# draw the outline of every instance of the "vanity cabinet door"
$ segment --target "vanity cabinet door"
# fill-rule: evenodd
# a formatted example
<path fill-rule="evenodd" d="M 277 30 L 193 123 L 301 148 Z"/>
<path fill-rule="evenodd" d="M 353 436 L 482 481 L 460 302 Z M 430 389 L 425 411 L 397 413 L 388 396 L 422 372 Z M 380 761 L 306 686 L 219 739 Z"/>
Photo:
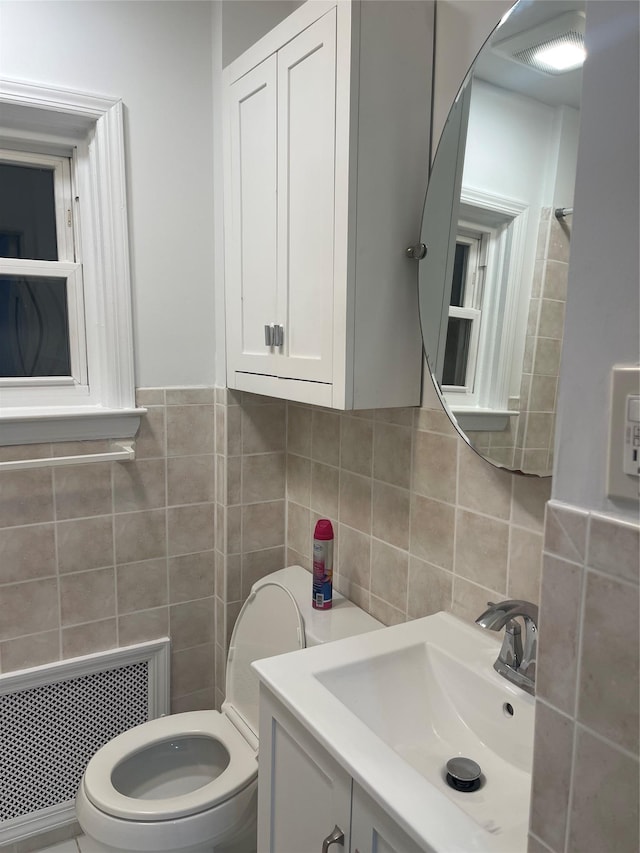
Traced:
<path fill-rule="evenodd" d="M 344 853 L 349 850 L 351 792 L 351 778 L 273 697 L 261 685 L 260 700 L 260 739 L 258 805 L 258 853 L 322 853 L 323 843 L 337 825 L 344 834 L 344 846 L 333 845 L 328 850 Z"/>
<path fill-rule="evenodd" d="M 227 352 L 228 369 L 262 373 L 274 372 L 274 350 L 265 340 L 265 325 L 277 323 L 277 119 L 276 115 L 277 61 L 274 54 L 233 83 L 227 91 L 227 114 L 228 154 L 225 177 L 227 206 L 225 211 Z"/>
<path fill-rule="evenodd" d="M 425 853 L 432 849 L 419 846 L 400 829 L 383 809 L 354 782 L 353 786 L 352 805 L 351 842 L 350 853 Z"/>

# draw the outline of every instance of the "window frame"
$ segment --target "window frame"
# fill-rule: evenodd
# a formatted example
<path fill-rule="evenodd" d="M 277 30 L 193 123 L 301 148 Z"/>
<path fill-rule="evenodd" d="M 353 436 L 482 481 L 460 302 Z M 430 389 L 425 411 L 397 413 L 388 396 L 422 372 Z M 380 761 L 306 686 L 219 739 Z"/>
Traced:
<path fill-rule="evenodd" d="M 76 301 L 75 320 L 85 327 L 86 383 L 71 387 L 54 381 L 12 383 L 0 385 L 0 446 L 40 442 L 97 439 L 130 439 L 136 434 L 144 409 L 135 406 L 134 364 L 122 101 L 115 99 L 0 78 L 0 147 L 56 157 L 71 156 L 72 206 L 74 269 L 68 263 L 65 272 L 72 279 L 81 267 L 83 283 L 81 300 Z M 21 262 L 32 264 L 51 262 Z"/>
<path fill-rule="evenodd" d="M 477 373 L 484 300 L 484 274 L 486 267 L 487 241 L 493 237 L 489 231 L 460 222 L 456 237 L 456 246 L 460 243 L 469 247 L 465 265 L 463 298 L 460 306 L 449 305 L 448 318 L 466 319 L 471 322 L 467 360 L 465 372 L 465 382 L 461 385 L 453 385 L 443 384 L 443 390 L 453 404 L 454 400 L 463 405 L 475 405 L 477 393 Z M 445 365 L 446 363 L 446 346 L 445 348 Z"/>
<path fill-rule="evenodd" d="M 519 302 L 517 282 L 522 279 L 529 207 L 521 201 L 463 186 L 461 193 L 458 231 L 467 228 L 492 234 L 485 249 L 487 272 L 484 278 L 482 311 L 484 315 L 480 330 L 475 384 L 472 394 L 456 392 L 455 388 L 444 390 L 445 400 L 463 428 L 477 430 L 501 430 L 506 426 L 510 413 L 508 408 L 509 398 L 510 373 L 516 348 Z"/>
<path fill-rule="evenodd" d="M 65 280 L 71 373 L 67 376 L 0 377 L 0 390 L 3 405 L 9 405 L 17 399 L 22 406 L 43 404 L 43 395 L 36 390 L 43 387 L 60 389 L 50 394 L 52 404 L 66 405 L 74 403 L 88 394 L 88 379 L 82 265 L 77 262 L 78 253 L 74 236 L 73 219 L 73 186 L 72 149 L 64 154 L 37 153 L 16 148 L 2 147 L 0 151 L 0 163 L 50 169 L 53 173 L 56 237 L 58 259 L 45 261 L 21 258 L 0 258 L 0 274 L 29 278 L 44 277 Z"/>
<path fill-rule="evenodd" d="M 54 196 L 56 219 L 56 231 L 58 254 L 58 261 L 76 262 L 76 249 L 73 229 L 72 204 L 73 194 L 72 169 L 70 161 L 74 153 L 70 148 L 66 156 L 61 152 L 56 154 L 26 150 L 21 147 L 7 148 L 0 145 L 0 162 L 14 165 L 30 167 L 41 167 L 49 169 L 53 172 L 54 184 Z M 15 144 L 19 146 L 19 140 Z"/>
<path fill-rule="evenodd" d="M 51 392 L 46 396 L 51 400 L 51 405 L 71 405 L 88 396 L 88 376 L 86 352 L 86 337 L 82 269 L 80 264 L 61 261 L 12 260 L 0 259 L 0 275 L 13 275 L 28 278 L 41 277 L 63 279 L 66 284 L 67 312 L 71 371 L 70 375 L 14 377 L 0 377 L 0 398 L 3 407 L 12 403 L 24 406 L 45 404 L 40 389 L 47 387 Z"/>

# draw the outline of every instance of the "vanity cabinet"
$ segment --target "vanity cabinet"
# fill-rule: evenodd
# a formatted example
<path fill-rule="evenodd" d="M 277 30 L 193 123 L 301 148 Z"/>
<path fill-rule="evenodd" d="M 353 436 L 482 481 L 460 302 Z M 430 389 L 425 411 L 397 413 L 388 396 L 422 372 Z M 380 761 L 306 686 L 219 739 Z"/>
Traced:
<path fill-rule="evenodd" d="M 420 398 L 421 342 L 417 308 L 417 268 L 404 252 L 417 238 L 428 169 L 429 112 L 433 3 L 388 2 L 365 3 L 327 0 L 305 3 L 224 70 L 224 158 L 225 280 L 227 385 L 233 388 L 341 409 L 419 405 Z"/>
<path fill-rule="evenodd" d="M 424 853 L 425 848 L 419 846 L 401 830 L 388 814 L 354 781 L 348 773 L 295 718 L 265 686 L 260 686 L 260 731 L 257 853 L 409 853 Z M 342 841 L 329 846 L 325 852 L 323 846 L 337 827 L 344 835 Z"/>
<path fill-rule="evenodd" d="M 427 848 L 419 846 L 403 832 L 387 813 L 361 788 L 353 781 L 350 848 L 351 853 L 395 853 L 424 853 Z"/>

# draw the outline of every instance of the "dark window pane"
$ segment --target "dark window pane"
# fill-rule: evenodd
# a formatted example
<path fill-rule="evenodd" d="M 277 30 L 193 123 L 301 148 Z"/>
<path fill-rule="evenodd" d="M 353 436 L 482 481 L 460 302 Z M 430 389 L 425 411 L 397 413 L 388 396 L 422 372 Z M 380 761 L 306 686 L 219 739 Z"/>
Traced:
<path fill-rule="evenodd" d="M 445 358 L 443 370 L 443 385 L 456 386 L 464 386 L 465 384 L 472 324 L 472 320 L 466 318 L 450 317 L 448 323 L 448 329 L 445 350 Z"/>
<path fill-rule="evenodd" d="M 54 182 L 53 170 L 0 163 L 0 257 L 42 260 L 58 260 L 55 215 Z"/>
<path fill-rule="evenodd" d="M 66 286 L 66 280 L 57 278 L 1 275 L 0 280 L 0 377 L 71 376 Z"/>
<path fill-rule="evenodd" d="M 450 305 L 460 307 L 464 305 L 465 286 L 467 262 L 469 251 L 469 245 L 457 243 L 455 249 L 453 275 Z"/>

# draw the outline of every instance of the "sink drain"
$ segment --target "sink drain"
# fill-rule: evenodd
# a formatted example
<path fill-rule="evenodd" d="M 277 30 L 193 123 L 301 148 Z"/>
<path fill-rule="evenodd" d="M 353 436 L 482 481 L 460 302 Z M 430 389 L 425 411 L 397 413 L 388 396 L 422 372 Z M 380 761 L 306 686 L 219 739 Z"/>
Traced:
<path fill-rule="evenodd" d="M 457 756 L 448 761 L 446 767 L 447 771 L 446 780 L 450 787 L 463 792 L 472 792 L 478 790 L 481 785 L 481 768 L 473 759 Z"/>

